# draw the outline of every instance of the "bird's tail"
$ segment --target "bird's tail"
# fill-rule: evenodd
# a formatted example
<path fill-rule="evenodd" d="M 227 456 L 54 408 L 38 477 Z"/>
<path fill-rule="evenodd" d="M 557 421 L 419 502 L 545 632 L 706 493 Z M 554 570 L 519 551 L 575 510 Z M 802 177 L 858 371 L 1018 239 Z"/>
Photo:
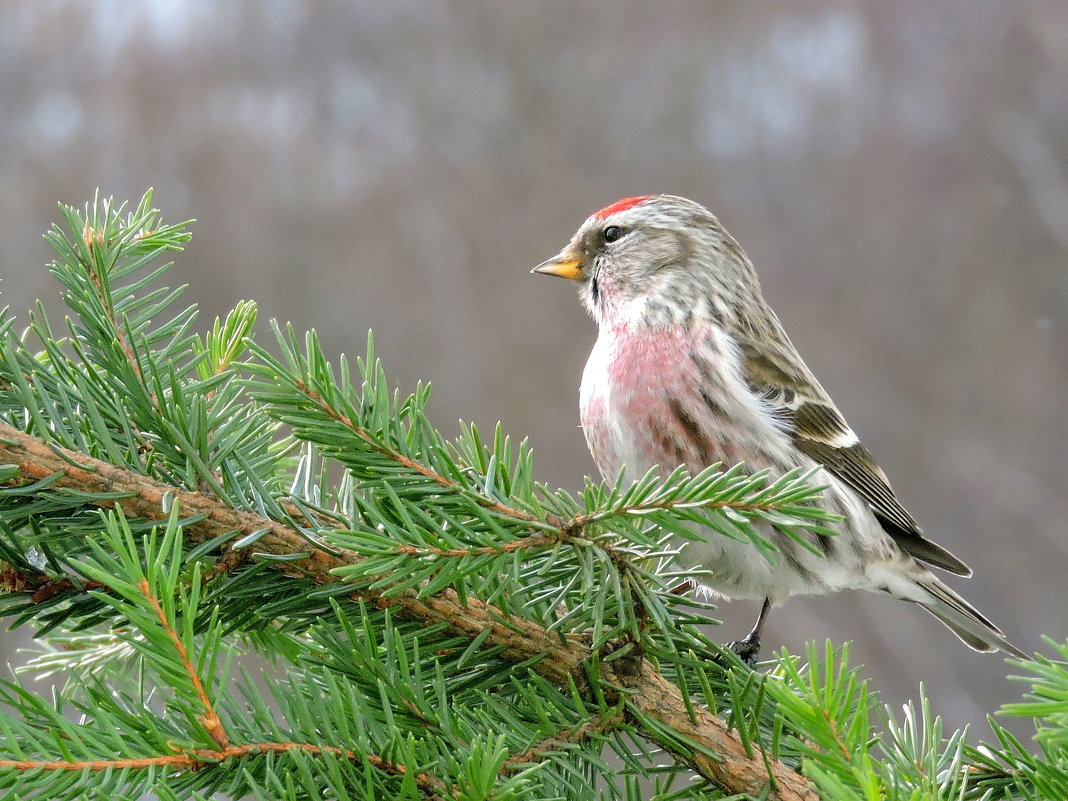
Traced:
<path fill-rule="evenodd" d="M 1028 655 L 1010 643 L 1001 630 L 957 593 L 931 574 L 915 582 L 930 596 L 932 600 L 919 600 L 918 603 L 934 615 L 966 644 L 977 651 L 990 652 L 1001 650 L 1017 658 L 1032 659 Z"/>

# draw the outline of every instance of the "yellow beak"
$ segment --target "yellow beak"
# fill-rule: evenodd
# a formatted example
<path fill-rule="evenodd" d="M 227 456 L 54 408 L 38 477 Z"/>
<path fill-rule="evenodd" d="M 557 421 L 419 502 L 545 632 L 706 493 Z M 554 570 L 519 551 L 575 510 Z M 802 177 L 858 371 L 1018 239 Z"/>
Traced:
<path fill-rule="evenodd" d="M 573 256 L 565 251 L 533 268 L 531 272 L 556 276 L 573 280 L 578 280 L 582 279 L 581 259 Z"/>

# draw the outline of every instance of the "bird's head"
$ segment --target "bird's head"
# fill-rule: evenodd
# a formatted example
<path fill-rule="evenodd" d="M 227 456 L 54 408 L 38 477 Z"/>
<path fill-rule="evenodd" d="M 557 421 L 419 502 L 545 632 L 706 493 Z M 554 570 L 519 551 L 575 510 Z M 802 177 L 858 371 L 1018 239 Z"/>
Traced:
<path fill-rule="evenodd" d="M 672 195 L 625 197 L 588 217 L 562 252 L 534 268 L 532 272 L 569 278 L 579 283 L 583 303 L 599 325 L 640 322 L 649 325 L 678 324 L 701 312 L 716 313 L 719 306 L 742 293 L 748 295 L 757 284 L 752 267 L 737 243 L 706 208 L 692 201 Z"/>

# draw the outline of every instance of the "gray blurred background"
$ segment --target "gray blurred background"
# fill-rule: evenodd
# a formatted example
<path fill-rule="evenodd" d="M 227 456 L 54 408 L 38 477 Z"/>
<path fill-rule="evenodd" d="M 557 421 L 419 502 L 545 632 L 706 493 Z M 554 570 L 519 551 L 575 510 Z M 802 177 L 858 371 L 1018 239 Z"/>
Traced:
<path fill-rule="evenodd" d="M 99 2 L 9 0 L 0 5 L 0 269 L 4 302 L 20 315 L 40 296 L 59 315 L 58 288 L 43 268 L 51 255 L 39 236 L 57 216 L 56 201 L 82 205 L 96 190 L 134 201 L 151 185 L 169 222 L 195 216 L 194 239 L 171 275 L 204 310 L 203 325 L 244 297 L 258 300 L 263 315 L 318 329 L 329 352 L 360 352 L 372 327 L 390 377 L 406 390 L 421 378 L 433 382 L 432 417 L 450 433 L 460 417 L 531 438 L 541 480 L 575 490 L 594 469 L 577 426 L 577 387 L 595 331 L 566 282 L 527 275 L 530 267 L 556 252 L 589 213 L 624 195 L 669 192 L 698 199 L 718 213 L 758 266 L 767 296 L 811 366 L 889 473 L 901 497 L 931 535 L 973 565 L 975 579 L 953 582 L 1026 650 L 1042 648 L 1040 633 L 1068 637 L 1068 491 L 1064 459 L 1068 378 L 1068 7 L 1062 0 L 1003 3 L 970 0 L 756 4 L 745 2 L 302 2 L 298 0 Z M 914 696 L 921 680 L 950 724 L 974 723 L 1025 688 L 1007 680 L 1000 657 L 973 654 L 923 611 L 891 600 L 855 593 L 792 602 L 772 616 L 764 645 L 799 650 L 809 639 L 855 640 L 853 655 L 894 706 Z M 758 610 L 754 603 L 722 606 L 723 640 L 744 635 Z"/>

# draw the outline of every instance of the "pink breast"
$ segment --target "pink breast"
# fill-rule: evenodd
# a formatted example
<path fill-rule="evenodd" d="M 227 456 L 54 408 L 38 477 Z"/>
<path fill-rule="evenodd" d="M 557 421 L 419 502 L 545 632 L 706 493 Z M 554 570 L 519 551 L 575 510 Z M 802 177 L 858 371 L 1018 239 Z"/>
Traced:
<path fill-rule="evenodd" d="M 680 329 L 648 331 L 639 336 L 624 328 L 598 342 L 583 378 L 582 421 L 590 449 L 603 475 L 613 479 L 621 467 L 626 465 L 629 477 L 636 478 L 655 465 L 670 470 L 682 463 L 697 471 L 716 461 L 726 461 L 735 455 L 718 434 L 723 427 L 702 395 L 702 377 L 690 356 L 690 342 Z M 718 387 L 706 388 L 705 394 L 718 392 Z"/>

